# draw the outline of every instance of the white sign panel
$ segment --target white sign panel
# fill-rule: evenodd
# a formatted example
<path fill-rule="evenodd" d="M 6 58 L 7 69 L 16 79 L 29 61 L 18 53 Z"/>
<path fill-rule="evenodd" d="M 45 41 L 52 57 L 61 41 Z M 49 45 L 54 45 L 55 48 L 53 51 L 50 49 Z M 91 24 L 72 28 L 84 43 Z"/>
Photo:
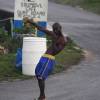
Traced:
<path fill-rule="evenodd" d="M 47 16 L 48 4 L 48 0 L 15 0 L 15 8 L 14 19 L 17 20 L 22 20 L 24 16 L 25 18 L 26 16 L 30 18 L 39 18 L 41 22 L 42 21 L 47 21 Z"/>

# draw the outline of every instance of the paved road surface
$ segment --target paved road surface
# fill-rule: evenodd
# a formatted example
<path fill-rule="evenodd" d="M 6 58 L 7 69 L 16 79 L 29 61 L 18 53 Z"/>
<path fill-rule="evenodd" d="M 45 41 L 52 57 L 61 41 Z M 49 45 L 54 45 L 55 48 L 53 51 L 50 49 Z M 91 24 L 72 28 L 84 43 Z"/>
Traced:
<path fill-rule="evenodd" d="M 6 0 L 0 0 L 0 9 L 12 12 L 14 11 L 14 1 L 16 0 L 8 0 L 10 1 Z"/>
<path fill-rule="evenodd" d="M 63 27 L 65 35 L 66 33 L 70 35 L 79 45 L 88 51 L 86 54 L 87 58 L 78 65 L 75 66 L 71 69 L 62 73 L 52 76 L 46 81 L 46 92 L 48 99 L 49 100 L 99 100 L 100 98 L 100 44 L 99 46 L 100 40 L 100 16 L 90 13 L 87 12 L 76 8 L 75 10 L 74 8 L 67 6 L 63 6 L 56 4 L 50 3 L 49 1 L 49 10 L 48 19 L 50 22 L 51 25 L 53 21 L 60 21 Z M 38 95 L 37 81 L 34 79 L 35 80 L 31 80 L 12 82 L 7 82 L 0 83 L 0 100 L 33 100 L 33 97 L 37 97 Z"/>

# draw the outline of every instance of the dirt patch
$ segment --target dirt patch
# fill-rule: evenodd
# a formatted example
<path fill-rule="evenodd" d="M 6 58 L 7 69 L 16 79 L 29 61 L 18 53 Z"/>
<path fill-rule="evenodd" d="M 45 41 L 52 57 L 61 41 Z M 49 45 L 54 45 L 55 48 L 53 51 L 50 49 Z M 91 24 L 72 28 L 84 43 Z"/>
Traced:
<path fill-rule="evenodd" d="M 95 54 L 88 50 L 84 50 L 83 53 L 84 56 L 86 60 L 91 61 L 93 61 L 95 57 Z"/>

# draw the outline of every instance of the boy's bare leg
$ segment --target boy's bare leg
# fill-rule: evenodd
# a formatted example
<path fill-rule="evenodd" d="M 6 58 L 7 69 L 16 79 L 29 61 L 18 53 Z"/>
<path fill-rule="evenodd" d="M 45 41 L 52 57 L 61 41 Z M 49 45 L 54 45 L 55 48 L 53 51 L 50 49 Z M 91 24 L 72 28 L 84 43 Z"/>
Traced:
<path fill-rule="evenodd" d="M 45 100 L 45 80 L 43 79 L 38 79 L 38 83 L 40 91 L 40 93 L 39 100 Z"/>

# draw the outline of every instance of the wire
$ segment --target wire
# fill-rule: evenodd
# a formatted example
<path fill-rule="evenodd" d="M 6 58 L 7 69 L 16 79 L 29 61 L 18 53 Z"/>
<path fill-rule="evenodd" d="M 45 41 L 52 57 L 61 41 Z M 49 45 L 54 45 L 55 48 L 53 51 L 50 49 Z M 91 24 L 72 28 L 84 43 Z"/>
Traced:
<path fill-rule="evenodd" d="M 11 17 L 4 19 L 0 20 L 0 22 L 2 22 L 13 19 L 13 17 Z"/>

